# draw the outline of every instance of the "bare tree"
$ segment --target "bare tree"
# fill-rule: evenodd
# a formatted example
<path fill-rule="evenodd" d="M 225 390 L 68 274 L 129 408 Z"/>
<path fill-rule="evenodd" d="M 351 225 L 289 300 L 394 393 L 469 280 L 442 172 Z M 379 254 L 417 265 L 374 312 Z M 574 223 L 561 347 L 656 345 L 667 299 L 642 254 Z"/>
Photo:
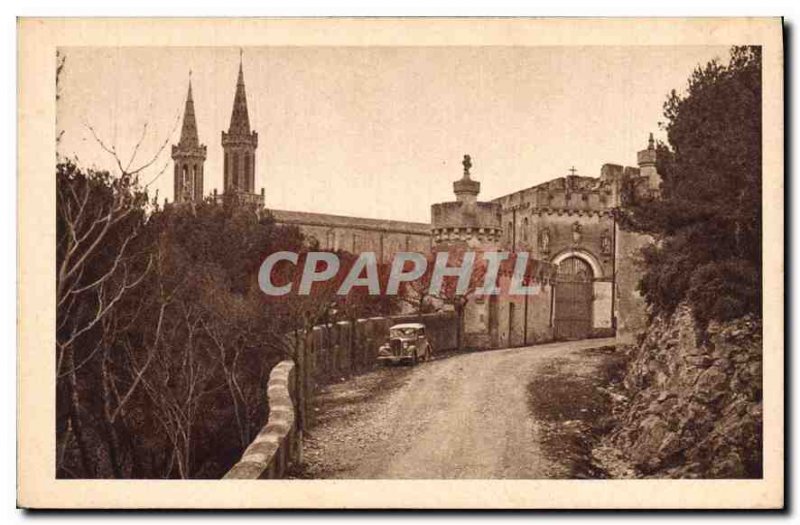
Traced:
<path fill-rule="evenodd" d="M 91 126 L 87 126 L 101 148 L 113 156 L 119 172 L 116 176 L 103 172 L 91 171 L 84 173 L 68 160 L 57 165 L 57 236 L 56 301 L 57 319 L 56 342 L 56 372 L 57 384 L 69 400 L 61 427 L 64 431 L 56 454 L 62 466 L 66 449 L 74 437 L 80 454 L 83 475 L 93 474 L 82 419 L 84 404 L 76 373 L 97 360 L 106 365 L 109 336 L 102 334 L 114 324 L 105 322 L 115 308 L 142 283 L 152 268 L 152 262 L 137 239 L 146 219 L 147 194 L 138 183 L 138 175 L 155 163 L 168 143 L 169 135 L 153 156 L 138 165 L 134 165 L 147 131 L 146 124 L 128 162 L 122 162 L 115 146 L 106 145 Z M 65 57 L 58 55 L 56 77 L 58 84 L 65 66 Z"/>

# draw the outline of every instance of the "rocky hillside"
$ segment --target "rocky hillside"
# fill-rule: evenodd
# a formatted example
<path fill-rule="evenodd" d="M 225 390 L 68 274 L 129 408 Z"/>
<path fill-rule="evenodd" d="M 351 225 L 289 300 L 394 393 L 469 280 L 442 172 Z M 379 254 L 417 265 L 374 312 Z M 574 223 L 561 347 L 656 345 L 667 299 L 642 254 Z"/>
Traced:
<path fill-rule="evenodd" d="M 617 403 L 614 428 L 594 451 L 595 458 L 613 477 L 724 478 L 761 478 L 762 462 L 762 342 L 760 321 L 749 316 L 723 324 L 712 323 L 699 343 L 690 309 L 683 305 L 670 318 L 653 320 L 640 345 L 631 347 L 623 392 L 613 395 Z"/>

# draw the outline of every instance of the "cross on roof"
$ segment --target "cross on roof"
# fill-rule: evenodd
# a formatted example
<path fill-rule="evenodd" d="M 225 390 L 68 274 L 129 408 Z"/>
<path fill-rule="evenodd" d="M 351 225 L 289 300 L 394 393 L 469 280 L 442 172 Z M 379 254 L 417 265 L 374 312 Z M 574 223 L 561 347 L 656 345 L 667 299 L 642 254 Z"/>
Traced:
<path fill-rule="evenodd" d="M 573 166 L 569 169 L 570 174 L 573 176 L 575 175 L 577 171 L 573 164 Z"/>

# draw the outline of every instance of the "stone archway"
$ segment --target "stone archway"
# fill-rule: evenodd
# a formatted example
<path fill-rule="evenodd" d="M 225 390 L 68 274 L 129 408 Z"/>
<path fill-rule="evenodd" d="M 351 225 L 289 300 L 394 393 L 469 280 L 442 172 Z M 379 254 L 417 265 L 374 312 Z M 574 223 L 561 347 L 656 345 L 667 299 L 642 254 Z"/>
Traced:
<path fill-rule="evenodd" d="M 555 256 L 552 262 L 558 265 L 558 269 L 554 291 L 553 316 L 554 338 L 561 340 L 573 340 L 591 337 L 593 331 L 594 283 L 595 279 L 602 276 L 602 269 L 596 258 L 585 252 L 574 250 L 567 250 Z"/>
<path fill-rule="evenodd" d="M 551 261 L 552 263 L 557 265 L 568 258 L 572 257 L 576 257 L 583 260 L 591 267 L 594 277 L 598 278 L 603 276 L 603 270 L 597 258 L 589 252 L 577 249 L 569 249 L 560 252 L 553 257 Z"/>

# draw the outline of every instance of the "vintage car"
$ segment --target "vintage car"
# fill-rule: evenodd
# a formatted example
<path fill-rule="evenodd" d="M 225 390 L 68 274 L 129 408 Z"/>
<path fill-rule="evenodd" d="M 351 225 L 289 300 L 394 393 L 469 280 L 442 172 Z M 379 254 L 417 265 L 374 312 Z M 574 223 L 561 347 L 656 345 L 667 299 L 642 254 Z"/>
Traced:
<path fill-rule="evenodd" d="M 416 364 L 420 361 L 430 359 L 433 349 L 427 338 L 424 325 L 419 323 L 407 323 L 392 326 L 389 330 L 389 339 L 379 348 L 377 360 L 381 363 L 396 363 L 401 362 L 411 364 Z"/>

